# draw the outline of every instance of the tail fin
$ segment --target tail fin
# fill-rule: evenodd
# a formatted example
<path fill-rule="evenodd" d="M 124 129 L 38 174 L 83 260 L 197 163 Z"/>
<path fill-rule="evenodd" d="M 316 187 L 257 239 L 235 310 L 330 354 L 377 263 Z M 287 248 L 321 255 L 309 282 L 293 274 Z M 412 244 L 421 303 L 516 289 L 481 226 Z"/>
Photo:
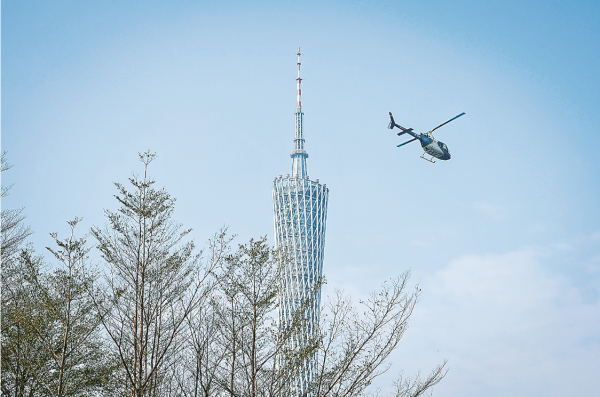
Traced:
<path fill-rule="evenodd" d="M 393 129 L 396 125 L 392 114 L 393 113 L 389 112 L 390 120 L 390 122 L 388 126 L 389 129 Z"/>

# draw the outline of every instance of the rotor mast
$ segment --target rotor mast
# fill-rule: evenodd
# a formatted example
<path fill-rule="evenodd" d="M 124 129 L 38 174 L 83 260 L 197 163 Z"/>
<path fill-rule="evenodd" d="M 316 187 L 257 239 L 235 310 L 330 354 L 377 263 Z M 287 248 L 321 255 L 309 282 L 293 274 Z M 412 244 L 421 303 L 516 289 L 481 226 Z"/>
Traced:
<path fill-rule="evenodd" d="M 308 157 L 308 153 L 304 150 L 303 123 L 303 116 L 301 98 L 301 83 L 302 79 L 300 76 L 300 70 L 301 66 L 300 57 L 301 55 L 299 46 L 297 55 L 298 59 L 297 64 L 298 69 L 297 86 L 297 106 L 295 116 L 295 129 L 294 150 L 291 155 L 293 160 L 292 171 L 292 177 L 297 178 L 307 178 L 307 169 L 306 160 Z"/>

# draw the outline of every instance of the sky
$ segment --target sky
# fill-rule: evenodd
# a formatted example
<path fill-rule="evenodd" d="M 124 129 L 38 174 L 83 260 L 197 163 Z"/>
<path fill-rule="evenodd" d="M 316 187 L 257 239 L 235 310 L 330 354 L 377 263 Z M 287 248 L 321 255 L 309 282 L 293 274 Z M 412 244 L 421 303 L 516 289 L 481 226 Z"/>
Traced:
<path fill-rule="evenodd" d="M 324 295 L 338 287 L 357 299 L 378 288 L 383 281 L 410 270 L 412 283 L 422 289 L 420 300 L 388 373 L 377 384 L 385 394 L 396 374 L 426 373 L 446 357 L 451 371 L 433 391 L 435 396 L 532 396 L 595 395 L 600 385 L 600 163 L 598 159 L 600 112 L 600 3 L 589 1 L 223 1 L 3 1 L 2 6 L 2 148 L 13 168 L 2 175 L 2 185 L 15 184 L 1 208 L 23 208 L 34 233 L 30 238 L 40 254 L 52 243 L 50 231 L 66 237 L 70 218 L 83 217 L 80 232 L 105 224 L 103 209 L 117 209 L 115 184 L 143 171 L 136 154 L 148 150 L 158 153 L 149 173 L 177 199 L 175 219 L 190 228 L 199 248 L 224 225 L 241 242 L 266 234 L 273 243 L 271 180 L 290 171 L 293 146 L 297 46 L 301 46 L 304 124 L 309 175 L 330 188 L 324 269 L 328 282 Z M 386 128 L 390 110 L 398 123 L 422 133 L 464 111 L 466 115 L 436 131 L 435 136 L 448 145 L 453 159 L 431 164 L 419 158 L 422 152 L 417 143 L 396 148 L 404 140 Z"/>

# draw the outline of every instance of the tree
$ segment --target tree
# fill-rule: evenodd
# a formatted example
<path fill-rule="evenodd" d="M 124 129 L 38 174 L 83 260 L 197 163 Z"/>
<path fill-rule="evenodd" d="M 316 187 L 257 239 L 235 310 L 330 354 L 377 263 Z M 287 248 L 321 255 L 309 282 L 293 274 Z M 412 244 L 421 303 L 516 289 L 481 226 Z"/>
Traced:
<path fill-rule="evenodd" d="M 22 214 L 24 209 L 3 209 L 1 212 L 1 246 L 2 272 L 6 271 L 11 262 L 20 249 L 20 247 L 27 237 L 33 233 L 29 226 L 23 225 L 23 221 L 26 217 Z M 13 167 L 6 161 L 6 152 L 1 153 L 1 163 L 0 167 L 1 173 Z M 12 185 L 8 186 L 1 186 L 1 198 L 7 197 Z"/>
<path fill-rule="evenodd" d="M 81 396 L 101 391 L 110 378 L 113 364 L 108 351 L 102 346 L 98 331 L 99 319 L 96 303 L 89 294 L 95 294 L 94 287 L 96 275 L 90 271 L 87 261 L 89 249 L 86 245 L 85 237 L 78 238 L 74 237 L 74 229 L 80 219 L 68 222 L 71 228 L 71 237 L 60 241 L 56 233 L 51 233 L 58 249 L 47 248 L 60 263 L 53 271 L 45 271 L 42 257 L 34 256 L 32 250 L 23 250 L 19 257 L 15 283 L 4 287 L 12 298 L 3 319 L 3 361 L 7 370 L 3 379 L 3 394 L 19 396 L 23 395 L 66 396 Z"/>
<path fill-rule="evenodd" d="M 276 306 L 278 279 L 281 270 L 273 264 L 270 250 L 264 238 L 258 241 L 250 240 L 249 244 L 241 245 L 236 252 L 227 256 L 223 266 L 219 286 L 220 295 L 215 303 L 215 307 L 219 323 L 223 330 L 221 338 L 223 351 L 226 358 L 222 363 L 220 374 L 220 385 L 225 393 L 231 396 L 256 396 L 259 390 L 263 393 L 275 386 L 268 375 L 274 372 L 277 336 L 269 317 Z"/>
<path fill-rule="evenodd" d="M 206 397 L 219 395 L 222 376 L 221 367 L 226 358 L 226 350 L 224 344 L 219 315 L 217 308 L 217 292 L 213 289 L 210 295 L 203 305 L 199 305 L 186 320 L 186 329 L 187 339 L 178 361 L 180 364 L 174 369 L 172 378 L 175 382 L 176 395 L 195 397 L 201 396 Z M 216 270 L 223 268 L 225 260 L 229 253 L 232 237 L 228 237 L 224 228 L 209 241 L 208 254 L 209 267 Z"/>
<path fill-rule="evenodd" d="M 39 388 L 39 379 L 49 358 L 45 349 L 35 335 L 30 325 L 33 321 L 45 325 L 47 313 L 39 308 L 28 307 L 31 296 L 35 296 L 34 287 L 28 282 L 26 271 L 28 267 L 32 274 L 39 273 L 41 268 L 41 258 L 34 257 L 31 245 L 24 249 L 22 245 L 32 232 L 28 226 L 23 225 L 24 215 L 22 209 L 2 209 L 1 214 L 1 260 L 2 294 L 2 321 L 1 325 L 2 345 L 1 353 L 2 361 L 2 378 L 1 383 L 2 395 L 11 396 L 40 395 L 34 392 Z M 1 156 L 1 173 L 11 168 L 6 159 L 6 151 Z M 5 198 L 12 186 L 1 186 L 1 197 Z M 32 266 L 25 266 L 28 262 Z M 25 322 L 26 318 L 31 321 Z"/>
<path fill-rule="evenodd" d="M 108 383 L 114 365 L 111 361 L 108 352 L 101 343 L 99 329 L 98 299 L 92 298 L 99 293 L 95 290 L 97 274 L 91 270 L 88 262 L 90 249 L 87 245 L 85 236 L 79 238 L 75 237 L 74 231 L 81 218 L 76 218 L 68 223 L 71 229 L 71 236 L 61 241 L 56 233 L 50 233 L 58 248 L 47 248 L 59 262 L 59 267 L 45 277 L 36 276 L 31 279 L 40 295 L 36 298 L 52 316 L 52 334 L 49 338 L 41 331 L 38 336 L 44 343 L 52 357 L 51 371 L 53 375 L 44 385 L 50 394 L 57 397 L 87 395 L 92 392 L 99 391 Z"/>
<path fill-rule="evenodd" d="M 388 371 L 387 358 L 397 346 L 408 326 L 408 321 L 418 300 L 419 290 L 407 293 L 408 273 L 385 283 L 379 292 L 371 294 L 368 300 L 360 302 L 361 310 L 353 306 L 349 298 L 338 291 L 325 303 L 319 329 L 312 338 L 306 332 L 306 311 L 312 301 L 303 302 L 294 314 L 292 324 L 278 325 L 276 315 L 282 265 L 286 258 L 267 246 L 265 237 L 238 246 L 236 252 L 226 254 L 220 266 L 217 289 L 213 292 L 212 305 L 203 307 L 201 315 L 191 322 L 190 333 L 195 336 L 190 339 L 188 365 L 182 394 L 192 396 L 254 397 L 259 396 L 299 396 L 297 386 L 300 372 L 306 370 L 308 362 L 313 371 L 312 380 L 306 389 L 305 396 L 323 397 L 327 396 L 348 397 L 368 395 L 368 388 L 375 378 Z M 435 368 L 423 381 L 418 377 L 400 377 L 395 383 L 394 397 L 417 397 L 429 390 L 445 376 L 445 362 Z M 303 340 L 300 346 L 289 342 Z M 312 295 L 317 297 L 318 285 Z"/>
<path fill-rule="evenodd" d="M 185 380 L 182 384 L 182 394 L 192 396 L 291 396 L 292 384 L 303 362 L 314 353 L 317 345 L 316 338 L 299 351 L 290 348 L 292 338 L 299 339 L 307 321 L 300 310 L 286 329 L 279 327 L 275 316 L 277 308 L 282 266 L 279 253 L 268 246 L 266 238 L 252 239 L 247 244 L 240 244 L 235 252 L 231 252 L 228 245 L 231 240 L 220 234 L 210 245 L 213 261 L 217 266 L 217 284 L 211 295 L 210 305 L 202 306 L 191 318 L 189 329 L 190 336 L 186 351 L 186 367 L 180 378 Z M 311 303 L 305 301 L 304 309 Z"/>
<path fill-rule="evenodd" d="M 37 276 L 41 273 L 42 263 L 41 258 L 34 256 L 33 249 L 29 247 L 20 252 L 19 256 L 11 259 L 10 274 L 3 269 L 2 276 L 2 377 L 1 384 L 3 396 L 12 396 L 16 397 L 29 396 L 33 397 L 46 395 L 43 385 L 44 381 L 48 376 L 51 357 L 45 345 L 38 335 L 42 334 L 50 338 L 52 320 L 51 315 L 36 298 L 39 296 L 35 284 L 31 283 L 31 278 Z"/>
<path fill-rule="evenodd" d="M 215 306 L 223 332 L 221 338 L 226 358 L 222 363 L 220 383 L 225 394 L 231 396 L 276 396 L 289 394 L 296 371 L 316 347 L 316 343 L 305 345 L 301 350 L 293 351 L 289 348 L 292 338 L 302 333 L 306 320 L 299 311 L 293 322 L 286 328 L 280 327 L 274 315 L 278 305 L 282 267 L 277 251 L 270 249 L 264 236 L 258 240 L 251 239 L 247 244 L 240 244 L 236 253 L 227 255 L 219 280 L 219 301 Z"/>
<path fill-rule="evenodd" d="M 408 321 L 418 300 L 419 292 L 418 286 L 413 294 L 406 291 L 410 273 L 406 273 L 398 278 L 384 283 L 380 291 L 372 293 L 366 301 L 360 301 L 361 311 L 352 306 L 351 300 L 339 291 L 327 303 L 321 325 L 321 342 L 318 353 L 318 370 L 311 389 L 311 394 L 320 397 L 332 396 L 341 397 L 362 396 L 375 378 L 388 371 L 391 365 L 385 361 L 399 343 L 408 325 Z M 399 377 L 395 383 L 396 388 L 393 397 L 418 397 L 440 381 L 446 375 L 445 362 L 436 367 L 425 380 L 420 380 L 418 375 L 414 378 Z"/>
<path fill-rule="evenodd" d="M 195 255 L 193 242 L 181 243 L 190 230 L 181 230 L 181 226 L 172 220 L 175 201 L 164 189 L 154 189 L 154 181 L 148 177 L 148 167 L 155 157 L 153 153 L 147 152 L 139 155 L 144 167 L 144 175 L 142 179 L 136 176 L 129 179 L 134 191 L 128 191 L 123 185 L 116 183 L 118 193 L 115 197 L 121 206 L 117 212 L 105 211 L 109 224 L 103 229 L 94 226 L 92 233 L 98 242 L 97 246 L 109 270 L 105 277 L 105 293 L 103 298 L 107 305 L 101 317 L 103 326 L 118 356 L 124 375 L 124 384 L 132 397 L 167 395 L 172 383 L 166 378 L 178 364 L 176 360 L 187 337 L 184 333 L 186 322 L 192 312 L 207 298 L 210 287 L 209 281 L 212 269 L 201 264 L 199 255 Z"/>

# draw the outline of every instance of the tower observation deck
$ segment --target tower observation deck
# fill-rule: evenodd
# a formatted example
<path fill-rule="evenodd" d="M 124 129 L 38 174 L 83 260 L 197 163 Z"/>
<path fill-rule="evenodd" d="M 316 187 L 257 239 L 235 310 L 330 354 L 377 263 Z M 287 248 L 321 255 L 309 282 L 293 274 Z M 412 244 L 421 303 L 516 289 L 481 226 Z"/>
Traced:
<path fill-rule="evenodd" d="M 306 162 L 309 154 L 304 150 L 303 117 L 301 98 L 300 57 L 300 48 L 298 48 L 297 106 L 295 116 L 295 129 L 294 150 L 291 154 L 292 162 L 292 173 L 284 177 L 280 176 L 274 180 L 272 188 L 274 212 L 275 244 L 289 256 L 282 275 L 282 292 L 279 298 L 278 319 L 280 327 L 291 323 L 294 314 L 302 304 L 311 298 L 316 284 L 322 275 L 328 197 L 329 191 L 326 186 L 308 178 Z M 301 348 L 304 340 L 310 338 L 318 325 L 320 314 L 320 289 L 303 316 L 307 320 L 304 335 L 291 341 L 293 350 Z M 307 388 L 311 381 L 316 364 L 314 359 L 307 359 L 298 379 L 293 386 L 296 395 L 310 395 Z"/>

